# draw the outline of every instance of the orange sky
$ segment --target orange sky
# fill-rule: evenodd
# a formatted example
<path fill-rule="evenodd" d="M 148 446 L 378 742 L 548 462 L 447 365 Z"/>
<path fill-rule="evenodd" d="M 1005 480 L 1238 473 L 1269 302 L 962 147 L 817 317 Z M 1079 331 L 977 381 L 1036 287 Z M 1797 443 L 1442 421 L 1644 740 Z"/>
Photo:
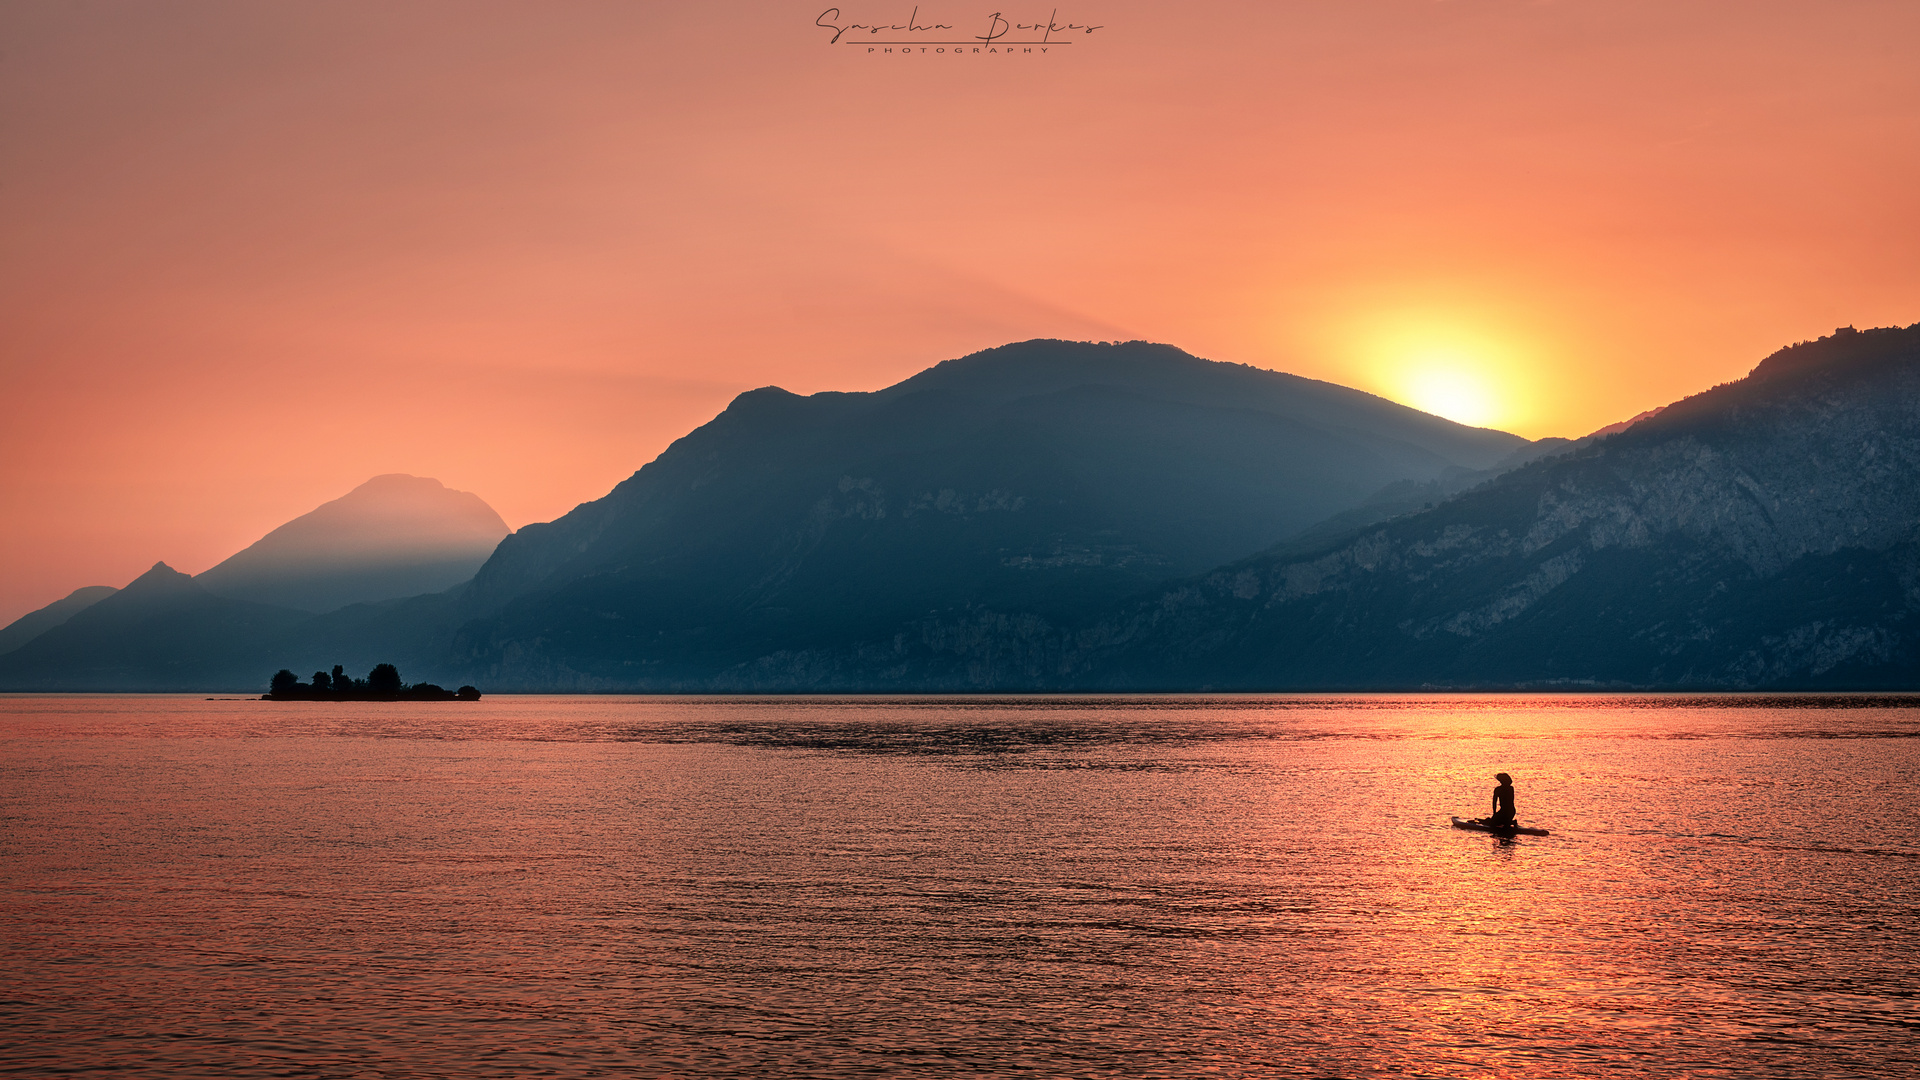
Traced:
<path fill-rule="evenodd" d="M 599 495 L 746 388 L 873 389 L 972 350 L 1035 336 L 1168 341 L 1199 355 L 1327 378 L 1414 402 L 1434 365 L 1461 367 L 1484 422 L 1530 436 L 1583 432 L 1735 376 L 1777 346 L 1833 329 L 1920 321 L 1920 3 L 1658 0 L 1336 0 L 1060 6 L 1058 19 L 1103 27 L 1045 55 L 871 55 L 812 26 L 826 4 L 486 3 L 6 0 L 0 7 L 0 623 L 86 583 L 122 584 L 158 558 L 193 573 L 375 474 L 411 471 L 484 496 L 516 528 Z M 921 3 L 921 22 L 1048 17 L 995 4 Z M 843 0 L 846 21 L 902 21 L 913 6 Z"/>

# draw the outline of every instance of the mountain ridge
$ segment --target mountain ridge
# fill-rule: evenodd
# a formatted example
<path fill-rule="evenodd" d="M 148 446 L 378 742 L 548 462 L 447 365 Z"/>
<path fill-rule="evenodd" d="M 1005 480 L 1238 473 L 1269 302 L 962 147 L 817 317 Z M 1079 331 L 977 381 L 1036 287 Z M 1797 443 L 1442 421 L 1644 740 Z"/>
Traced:
<path fill-rule="evenodd" d="M 260 539 L 196 577 L 214 595 L 320 613 L 347 606 L 439 591 L 468 580 L 510 530 L 496 512 L 475 494 L 447 488 L 437 480 L 398 473 L 377 475 L 338 497 L 273 529 Z"/>
<path fill-rule="evenodd" d="M 1105 626 L 1107 661 L 1154 683 L 1179 669 L 1153 657 L 1184 654 L 1206 685 L 1427 688 L 1590 686 L 1693 688 L 1913 686 L 1920 671 L 1920 341 L 1916 327 L 1840 333 L 1774 352 L 1745 379 L 1705 391 L 1578 450 L 1524 466 L 1425 512 L 1291 558 L 1253 557 L 1205 575 Z"/>
<path fill-rule="evenodd" d="M 65 622 L 74 614 L 119 591 L 112 586 L 96 585 L 78 588 L 59 600 L 24 615 L 0 630 L 0 656 L 13 651 L 52 627 Z"/>
<path fill-rule="evenodd" d="M 180 691 L 245 686 L 260 680 L 259 665 L 271 662 L 274 645 L 310 616 L 296 611 L 211 595 L 191 577 L 159 562 L 124 587 L 0 657 L 0 685 L 12 690 Z"/>
<path fill-rule="evenodd" d="M 944 363 L 880 391 L 799 396 L 774 387 L 748 391 L 600 499 L 504 540 L 461 601 L 472 617 L 454 642 L 456 657 L 490 680 L 589 687 L 686 685 L 747 659 L 806 641 L 888 633 L 932 609 L 1018 602 L 1060 618 L 1076 616 L 1150 583 L 1263 547 L 1366 498 L 1385 484 L 1494 462 L 1528 444 L 1517 436 L 1455 424 L 1348 388 L 1198 358 L 1150 342 L 1101 345 L 1044 340 L 1016 343 Z"/>

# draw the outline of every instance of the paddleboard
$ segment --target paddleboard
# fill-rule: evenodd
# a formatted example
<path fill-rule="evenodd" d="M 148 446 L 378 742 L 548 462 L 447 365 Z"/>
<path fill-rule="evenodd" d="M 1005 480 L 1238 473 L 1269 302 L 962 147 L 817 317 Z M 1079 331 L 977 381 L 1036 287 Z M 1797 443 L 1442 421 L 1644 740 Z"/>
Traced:
<path fill-rule="evenodd" d="M 1514 826 L 1506 827 L 1491 825 L 1479 820 L 1471 820 L 1452 817 L 1452 826 L 1457 829 L 1484 832 L 1502 836 L 1524 835 L 1535 836 L 1549 836 L 1548 830 Z"/>

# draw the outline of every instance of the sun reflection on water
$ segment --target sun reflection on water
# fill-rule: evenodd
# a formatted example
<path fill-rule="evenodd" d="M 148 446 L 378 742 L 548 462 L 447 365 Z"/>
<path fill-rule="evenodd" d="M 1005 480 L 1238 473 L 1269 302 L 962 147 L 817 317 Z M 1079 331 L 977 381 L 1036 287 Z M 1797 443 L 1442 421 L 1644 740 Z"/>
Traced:
<path fill-rule="evenodd" d="M 946 1074 L 1595 1076 L 1886 1075 L 1920 1016 L 1909 986 L 1920 939 L 1919 711 L 1898 700 L 1745 703 L 1636 698 L 1193 698 L 1133 699 L 492 699 L 456 715 L 403 704 L 358 708 L 150 699 L 11 699 L 0 713 L 0 810 L 9 822 L 0 880 L 12 1068 L 268 1076 L 318 1067 L 382 1074 Z M 1521 816 L 1554 832 L 1510 841 L 1449 828 L 1448 816 L 1484 814 L 1494 771 L 1515 776 Z"/>

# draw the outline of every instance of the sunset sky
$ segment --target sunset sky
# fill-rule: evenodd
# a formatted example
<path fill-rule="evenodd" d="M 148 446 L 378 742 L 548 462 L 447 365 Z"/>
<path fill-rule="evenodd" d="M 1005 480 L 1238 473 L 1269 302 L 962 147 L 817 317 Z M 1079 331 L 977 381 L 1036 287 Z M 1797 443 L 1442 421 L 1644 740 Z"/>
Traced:
<path fill-rule="evenodd" d="M 158 559 L 194 573 L 376 473 L 409 472 L 480 494 L 517 528 L 597 497 L 747 388 L 870 390 L 969 351 L 1032 337 L 1165 341 L 1199 355 L 1328 379 L 1525 436 L 1576 435 L 1740 375 L 1774 348 L 1833 330 L 1920 320 L 1920 3 L 1830 0 L 1340 0 L 1059 5 L 1056 22 L 1100 26 L 1044 53 L 882 53 L 814 25 L 826 3 L 456 2 L 5 0 L 0 6 L 0 624 L 85 584 L 123 584 Z M 1044 23 L 1053 7 L 995 4 L 921 3 L 918 18 L 980 33 L 993 13 Z M 841 22 L 905 22 L 914 5 L 843 0 Z"/>

